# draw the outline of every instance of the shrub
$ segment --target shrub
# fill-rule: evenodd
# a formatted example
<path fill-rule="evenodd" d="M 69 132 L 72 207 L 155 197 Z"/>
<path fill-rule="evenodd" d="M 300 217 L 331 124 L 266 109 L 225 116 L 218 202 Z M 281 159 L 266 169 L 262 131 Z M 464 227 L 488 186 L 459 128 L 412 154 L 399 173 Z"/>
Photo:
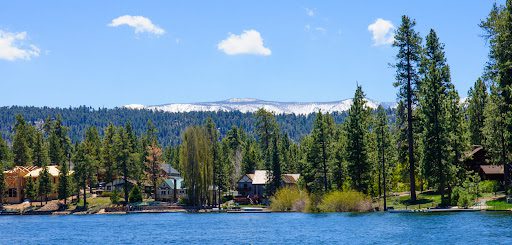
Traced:
<path fill-rule="evenodd" d="M 110 199 L 112 203 L 113 204 L 117 204 L 115 205 L 119 204 L 120 197 L 118 192 L 117 190 L 113 190 L 115 191 L 111 192 Z"/>
<path fill-rule="evenodd" d="M 500 185 L 499 185 L 498 181 L 486 180 L 479 183 L 479 188 L 481 192 L 486 193 L 496 193 L 498 190 Z"/>
<path fill-rule="evenodd" d="M 300 212 L 304 211 L 309 201 L 307 193 L 301 191 L 297 188 L 292 188 L 286 187 L 278 190 L 275 194 L 271 199 L 271 202 L 270 206 L 273 211 L 296 211 Z"/>
<path fill-rule="evenodd" d="M 132 189 L 129 194 L 129 198 L 128 198 L 130 203 L 135 203 L 144 201 L 143 200 L 142 193 L 140 189 L 136 184 Z"/>
<path fill-rule="evenodd" d="M 319 210 L 326 212 L 360 212 L 369 211 L 372 209 L 371 200 L 370 198 L 362 193 L 354 191 L 334 191 L 327 194 L 323 197 L 322 201 L 319 206 Z"/>

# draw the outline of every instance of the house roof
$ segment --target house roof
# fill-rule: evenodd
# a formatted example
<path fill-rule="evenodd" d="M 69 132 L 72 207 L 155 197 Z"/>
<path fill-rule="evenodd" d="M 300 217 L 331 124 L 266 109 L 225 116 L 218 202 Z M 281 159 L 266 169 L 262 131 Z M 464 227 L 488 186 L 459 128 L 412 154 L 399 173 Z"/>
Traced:
<path fill-rule="evenodd" d="M 160 168 L 166 173 L 171 176 L 180 176 L 180 173 L 174 168 L 169 164 L 165 163 L 161 163 L 163 164 L 160 164 Z"/>
<path fill-rule="evenodd" d="M 164 182 L 166 185 L 172 189 L 174 189 L 174 181 L 176 181 L 176 188 L 179 189 L 183 189 L 183 179 L 178 177 L 179 178 L 173 178 L 165 179 Z"/>
<path fill-rule="evenodd" d="M 19 176 L 24 176 L 28 173 L 40 167 L 34 166 L 16 166 L 12 169 L 4 171 L 5 174 L 16 174 Z"/>
<path fill-rule="evenodd" d="M 53 177 L 57 177 L 60 173 L 60 170 L 56 167 L 58 166 L 50 165 L 52 166 L 47 166 L 47 170 L 49 174 Z M 43 168 L 41 167 L 36 167 L 38 168 L 34 169 L 25 175 L 24 177 L 38 177 L 41 173 L 43 170 Z"/>
<path fill-rule="evenodd" d="M 295 184 L 297 183 L 299 178 L 300 178 L 300 174 L 283 174 L 282 177 L 283 182 L 287 184 Z"/>
<path fill-rule="evenodd" d="M 504 174 L 504 169 L 503 165 L 481 165 L 480 168 L 484 173 L 488 175 L 495 174 Z"/>

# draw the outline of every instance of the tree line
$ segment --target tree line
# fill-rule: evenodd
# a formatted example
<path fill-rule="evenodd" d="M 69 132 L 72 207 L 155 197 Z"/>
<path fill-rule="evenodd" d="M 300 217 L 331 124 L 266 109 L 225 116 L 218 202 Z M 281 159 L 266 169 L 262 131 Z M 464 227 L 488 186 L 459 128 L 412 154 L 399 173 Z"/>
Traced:
<path fill-rule="evenodd" d="M 455 189 L 466 188 L 468 179 L 474 179 L 474 173 L 468 172 L 464 165 L 465 153 L 474 145 L 483 145 L 488 152 L 490 163 L 505 165 L 506 186 L 508 188 L 512 122 L 512 0 L 508 0 L 504 6 L 495 5 L 487 18 L 480 24 L 490 48 L 489 59 L 485 72 L 468 92 L 468 97 L 463 103 L 452 81 L 444 45 L 433 28 L 424 38 L 415 29 L 416 21 L 405 15 L 396 31 L 393 46 L 397 51 L 393 67 L 397 71 L 393 85 L 398 89 L 398 104 L 393 116 L 381 106 L 374 111 L 366 105 L 364 89 L 357 85 L 352 105 L 343 120 L 336 120 L 338 116 L 320 111 L 313 117 L 310 130 L 298 139 L 290 134 L 287 124 L 279 123 L 282 118 L 262 109 L 253 114 L 248 114 L 250 125 L 233 124 L 224 133 L 212 117 L 200 118 L 204 120 L 181 131 L 178 145 L 163 145 L 156 126 L 150 121 L 146 122 L 145 132 L 137 134 L 130 123 L 120 126 L 110 124 L 103 129 L 103 134 L 94 126 L 88 127 L 82 140 L 71 144 L 67 129 L 59 117 L 35 125 L 26 123 L 21 116 L 17 116 L 13 129 L 12 146 L 8 146 L 5 140 L 0 141 L 0 160 L 18 165 L 44 165 L 50 162 L 61 164 L 63 169 L 66 162 L 74 162 L 76 189 L 92 186 L 98 181 L 109 181 L 120 176 L 138 181 L 151 180 L 154 186 L 158 181 L 154 163 L 159 161 L 168 162 L 182 173 L 188 193 L 188 202 L 194 206 L 218 205 L 224 193 L 235 188 L 240 177 L 257 169 L 268 170 L 267 196 L 273 195 L 280 186 L 282 173 L 300 173 L 301 177 L 299 185 L 310 193 L 321 194 L 336 190 L 354 190 L 377 197 L 388 191 L 410 191 L 410 201 L 416 201 L 416 190 L 432 189 L 440 193 L 444 204 L 449 204 Z M 128 200 L 126 188 L 124 200 Z"/>

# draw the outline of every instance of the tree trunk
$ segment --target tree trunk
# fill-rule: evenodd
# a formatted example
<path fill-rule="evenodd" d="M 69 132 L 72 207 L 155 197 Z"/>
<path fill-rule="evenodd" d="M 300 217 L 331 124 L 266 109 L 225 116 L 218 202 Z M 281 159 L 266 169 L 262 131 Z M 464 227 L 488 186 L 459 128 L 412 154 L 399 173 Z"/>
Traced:
<path fill-rule="evenodd" d="M 87 204 L 86 189 L 87 189 L 86 185 L 86 181 L 84 181 L 83 184 L 84 193 L 83 194 L 84 204 L 83 206 L 86 211 L 87 208 Z"/>

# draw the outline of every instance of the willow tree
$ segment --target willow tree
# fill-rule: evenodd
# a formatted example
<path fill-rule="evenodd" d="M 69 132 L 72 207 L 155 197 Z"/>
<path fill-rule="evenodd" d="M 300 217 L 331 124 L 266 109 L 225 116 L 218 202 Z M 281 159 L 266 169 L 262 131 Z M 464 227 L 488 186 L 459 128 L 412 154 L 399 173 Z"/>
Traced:
<path fill-rule="evenodd" d="M 180 166 L 187 190 L 188 200 L 189 204 L 200 208 L 206 204 L 211 204 L 212 197 L 209 189 L 213 182 L 213 154 L 208 133 L 205 127 L 197 126 L 193 126 L 187 128 L 183 134 L 180 152 Z"/>
<path fill-rule="evenodd" d="M 421 37 L 414 29 L 416 22 L 407 16 L 402 16 L 402 23 L 396 31 L 393 46 L 399 49 L 396 58 L 396 64 L 394 65 L 396 69 L 396 73 L 394 86 L 399 88 L 398 98 L 403 102 L 407 109 L 406 111 L 407 121 L 407 137 L 409 170 L 410 190 L 411 200 L 416 202 L 415 173 L 414 138 L 413 120 L 413 109 L 416 99 L 417 86 L 419 79 L 418 72 L 418 68 L 420 60 L 421 46 Z"/>

